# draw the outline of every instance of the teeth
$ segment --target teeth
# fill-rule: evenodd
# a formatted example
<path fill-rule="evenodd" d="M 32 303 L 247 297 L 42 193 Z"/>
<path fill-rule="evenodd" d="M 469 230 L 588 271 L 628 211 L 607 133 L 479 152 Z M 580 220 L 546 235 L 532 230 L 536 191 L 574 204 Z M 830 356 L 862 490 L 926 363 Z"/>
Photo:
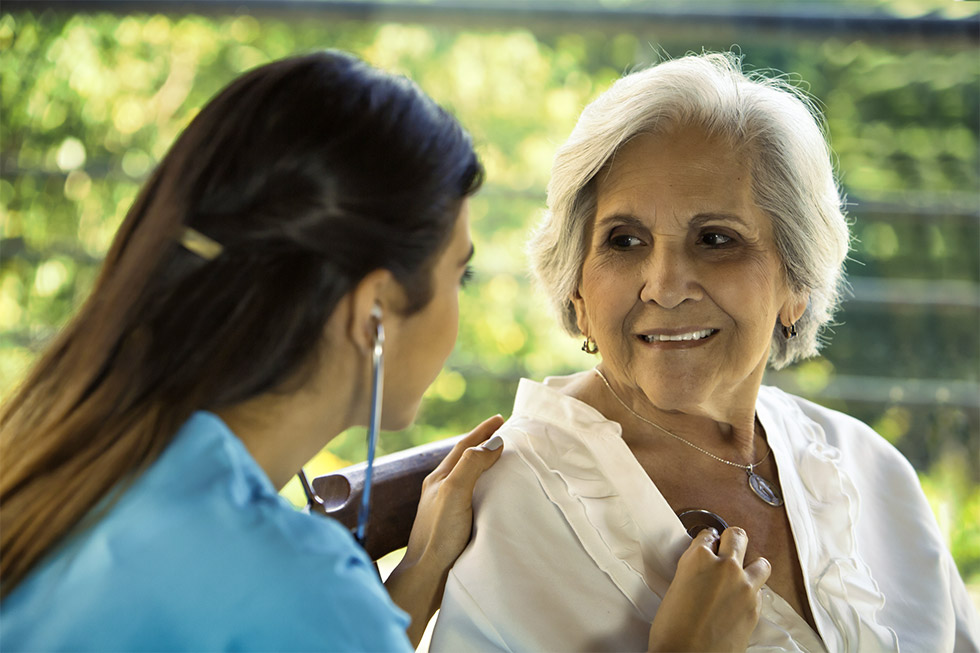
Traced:
<path fill-rule="evenodd" d="M 648 335 L 640 336 L 647 342 L 670 341 L 682 341 L 699 340 L 707 337 L 713 333 L 713 329 L 706 329 L 690 333 L 674 335 Z"/>

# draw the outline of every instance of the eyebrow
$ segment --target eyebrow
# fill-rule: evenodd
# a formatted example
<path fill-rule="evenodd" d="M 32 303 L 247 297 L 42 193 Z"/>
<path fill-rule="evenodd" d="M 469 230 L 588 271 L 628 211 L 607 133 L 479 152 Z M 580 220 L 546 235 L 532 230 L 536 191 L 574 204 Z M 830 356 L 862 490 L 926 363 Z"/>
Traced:
<path fill-rule="evenodd" d="M 631 214 L 625 213 L 615 213 L 599 218 L 596 223 L 598 225 L 602 225 L 611 222 L 615 222 L 627 225 L 641 227 L 646 227 L 643 221 Z"/>
<path fill-rule="evenodd" d="M 467 255 L 460 261 L 459 265 L 460 267 L 464 266 L 470 262 L 474 256 L 475 252 L 475 247 L 471 242 Z"/>
<path fill-rule="evenodd" d="M 746 227 L 750 225 L 738 215 L 733 213 L 719 212 L 707 212 L 697 214 L 690 220 L 690 224 L 697 226 L 716 220 L 734 222 Z M 646 228 L 646 225 L 642 220 L 631 214 L 625 213 L 616 213 L 599 218 L 596 224 L 601 225 L 611 222 L 615 222 L 626 225 Z"/>
<path fill-rule="evenodd" d="M 710 212 L 706 213 L 700 213 L 694 216 L 691 221 L 692 224 L 701 225 L 716 220 L 734 222 L 748 228 L 749 224 L 742 218 L 738 215 L 733 213 L 719 212 Z"/>

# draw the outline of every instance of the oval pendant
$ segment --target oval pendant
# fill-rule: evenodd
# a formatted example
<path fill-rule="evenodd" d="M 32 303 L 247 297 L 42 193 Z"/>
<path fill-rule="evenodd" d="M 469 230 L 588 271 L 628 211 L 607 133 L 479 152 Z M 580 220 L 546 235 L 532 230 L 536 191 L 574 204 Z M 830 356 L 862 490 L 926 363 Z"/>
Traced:
<path fill-rule="evenodd" d="M 751 489 L 758 497 L 771 506 L 778 507 L 783 505 L 783 501 L 778 491 L 774 488 L 770 482 L 753 472 L 747 472 L 749 477 L 749 484 Z"/>

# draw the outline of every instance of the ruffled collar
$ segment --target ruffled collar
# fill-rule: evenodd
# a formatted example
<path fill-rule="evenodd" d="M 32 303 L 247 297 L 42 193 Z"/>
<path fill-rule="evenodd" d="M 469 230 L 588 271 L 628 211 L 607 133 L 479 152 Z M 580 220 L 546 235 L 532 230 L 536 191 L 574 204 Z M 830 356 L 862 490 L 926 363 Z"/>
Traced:
<path fill-rule="evenodd" d="M 557 427 L 553 432 L 559 437 L 529 438 L 519 452 L 533 468 L 538 469 L 541 481 L 547 476 L 549 495 L 567 514 L 574 511 L 576 519 L 572 526 L 594 559 L 608 562 L 602 554 L 611 553 L 620 564 L 604 569 L 621 588 L 644 585 L 655 597 L 626 593 L 638 610 L 651 622 L 676 568 L 676 563 L 690 541 L 682 525 L 623 441 L 621 424 L 609 420 L 594 408 L 561 392 L 560 388 L 573 381 L 575 377 L 549 377 L 543 385 L 522 378 L 511 423 L 519 429 L 521 419 L 547 422 Z"/>
<path fill-rule="evenodd" d="M 800 562 L 803 567 L 811 610 L 826 647 L 833 651 L 898 651 L 898 638 L 894 631 L 880 623 L 877 618 L 885 603 L 885 598 L 858 550 L 856 533 L 859 515 L 860 496 L 856 486 L 841 464 L 841 451 L 828 443 L 823 429 L 805 415 L 793 398 L 778 389 L 763 386 L 756 404 L 757 415 L 764 427 L 779 470 L 784 499 Z"/>

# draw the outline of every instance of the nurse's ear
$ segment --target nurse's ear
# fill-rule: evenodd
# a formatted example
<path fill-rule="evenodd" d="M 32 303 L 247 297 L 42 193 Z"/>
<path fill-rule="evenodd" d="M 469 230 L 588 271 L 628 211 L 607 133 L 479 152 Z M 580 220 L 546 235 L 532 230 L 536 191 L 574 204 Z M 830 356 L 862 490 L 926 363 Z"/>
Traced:
<path fill-rule="evenodd" d="M 394 297 L 399 287 L 391 272 L 382 268 L 371 272 L 363 278 L 350 293 L 350 312 L 347 327 L 347 336 L 360 352 L 366 355 L 372 351 L 377 331 L 377 325 L 390 311 Z"/>

